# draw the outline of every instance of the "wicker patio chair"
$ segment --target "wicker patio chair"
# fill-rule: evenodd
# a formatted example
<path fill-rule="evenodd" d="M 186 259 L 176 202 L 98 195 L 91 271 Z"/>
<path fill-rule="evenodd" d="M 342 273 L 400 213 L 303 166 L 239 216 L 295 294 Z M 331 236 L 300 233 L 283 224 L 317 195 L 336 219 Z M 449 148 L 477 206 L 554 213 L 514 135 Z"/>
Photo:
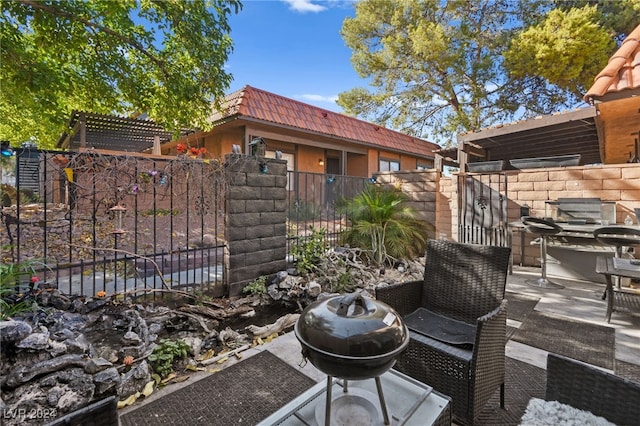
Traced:
<path fill-rule="evenodd" d="M 410 342 L 408 348 L 400 355 L 394 368 L 429 385 L 452 398 L 454 419 L 459 423 L 473 424 L 482 408 L 496 390 L 500 387 L 500 406 L 504 408 L 505 351 L 506 337 L 506 301 L 504 297 L 511 248 L 458 243 L 442 240 L 429 240 L 427 244 L 425 273 L 424 280 L 382 286 L 376 289 L 376 298 L 395 308 L 403 318 L 410 331 Z"/>
<path fill-rule="evenodd" d="M 619 426 L 632 425 L 637 425 L 640 418 L 640 383 L 634 382 L 609 373 L 579 361 L 573 360 L 557 354 L 549 353 L 547 359 L 547 375 L 545 400 L 550 401 L 557 401 L 571 406 L 578 409 L 588 411 L 597 416 L 603 417 Z"/>

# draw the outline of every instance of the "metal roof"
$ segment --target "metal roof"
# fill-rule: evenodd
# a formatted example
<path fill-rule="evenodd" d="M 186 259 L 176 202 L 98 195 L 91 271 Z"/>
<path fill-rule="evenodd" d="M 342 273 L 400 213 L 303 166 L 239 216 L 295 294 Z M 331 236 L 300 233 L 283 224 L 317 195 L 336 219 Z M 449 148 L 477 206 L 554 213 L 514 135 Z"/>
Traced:
<path fill-rule="evenodd" d="M 247 85 L 241 89 L 228 95 L 222 105 L 222 112 L 215 111 L 209 119 L 215 124 L 224 123 L 234 118 L 255 121 L 275 126 L 298 130 L 308 133 L 312 133 L 381 149 L 386 149 L 409 154 L 426 158 L 433 158 L 435 150 L 441 148 L 438 144 L 416 137 L 412 136 L 346 115 L 320 108 L 260 89 Z"/>
<path fill-rule="evenodd" d="M 142 152 L 152 148 L 156 137 L 158 137 L 161 144 L 174 140 L 172 133 L 168 131 L 162 126 L 149 119 L 130 118 L 111 115 L 107 115 L 78 111 L 74 111 L 69 122 L 69 128 L 74 130 L 68 133 L 63 133 L 58 141 L 57 146 L 61 148 L 76 149 L 81 148 L 83 144 L 82 139 L 84 134 L 86 148 L 132 152 Z M 181 135 L 185 135 L 193 132 L 193 130 L 182 129 Z M 85 132 L 81 131 L 84 122 Z"/>

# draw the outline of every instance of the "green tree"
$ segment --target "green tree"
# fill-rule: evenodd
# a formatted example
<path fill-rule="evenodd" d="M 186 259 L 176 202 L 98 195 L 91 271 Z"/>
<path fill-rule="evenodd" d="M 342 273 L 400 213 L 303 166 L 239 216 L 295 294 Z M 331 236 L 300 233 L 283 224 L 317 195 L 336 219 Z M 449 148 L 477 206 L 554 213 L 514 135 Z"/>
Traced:
<path fill-rule="evenodd" d="M 615 7 L 609 4 L 596 14 L 588 6 L 573 11 L 563 6 L 562 14 L 548 15 L 555 6 L 554 2 L 533 0 L 452 0 L 438 1 L 416 0 L 364 0 L 356 4 L 355 18 L 346 18 L 341 33 L 346 43 L 352 50 L 352 62 L 355 69 L 374 89 L 356 88 L 340 94 L 338 102 L 347 113 L 420 137 L 427 137 L 448 146 L 457 133 L 477 130 L 501 122 L 575 107 L 584 104 L 579 93 L 588 75 L 604 65 L 613 45 L 602 40 L 606 29 L 612 36 L 616 30 L 606 25 L 614 10 L 634 11 L 639 0 L 619 0 L 622 5 Z M 549 27 L 555 21 L 556 26 L 568 25 L 582 37 L 586 37 L 589 49 L 578 53 L 578 43 L 563 46 L 553 54 L 571 56 L 562 68 L 563 75 L 555 75 L 548 69 L 549 63 L 536 62 L 533 53 L 553 48 L 560 39 L 551 37 L 529 40 L 533 47 L 518 42 L 525 37 L 523 32 L 532 25 L 534 29 Z M 520 68 L 522 58 L 536 67 L 534 72 L 525 72 Z M 566 36 L 568 28 L 557 34 Z"/>
<path fill-rule="evenodd" d="M 608 30 L 597 23 L 598 12 L 596 6 L 585 6 L 580 9 L 573 8 L 568 10 L 553 9 L 539 25 L 532 26 L 519 33 L 511 42 L 510 49 L 504 53 L 505 65 L 513 77 L 522 78 L 539 76 L 567 91 L 573 93 L 577 98 L 581 98 L 591 85 L 594 78 L 606 64 L 615 46 L 615 41 Z"/>
<path fill-rule="evenodd" d="M 341 202 L 340 209 L 345 212 L 349 225 L 340 235 L 341 244 L 345 244 L 365 250 L 369 255 L 370 259 L 378 265 L 389 264 L 400 259 L 408 259 L 423 255 L 426 249 L 427 233 L 433 226 L 423 221 L 417 219 L 415 211 L 406 205 L 407 196 L 399 190 L 377 185 L 367 185 L 361 193 L 352 199 Z"/>
<path fill-rule="evenodd" d="M 0 112 L 0 139 L 18 142 L 34 138 L 40 147 L 52 147 L 62 133 L 73 110 L 122 114 L 143 113 L 174 131 L 182 127 L 208 128 L 207 118 L 211 112 L 211 104 L 223 98 L 233 76 L 224 71 L 224 65 L 233 47 L 229 33 L 228 16 L 239 11 L 242 6 L 239 0 L 192 0 L 188 1 L 120 0 L 64 0 L 14 0 L 1 2 L 0 35 Z"/>

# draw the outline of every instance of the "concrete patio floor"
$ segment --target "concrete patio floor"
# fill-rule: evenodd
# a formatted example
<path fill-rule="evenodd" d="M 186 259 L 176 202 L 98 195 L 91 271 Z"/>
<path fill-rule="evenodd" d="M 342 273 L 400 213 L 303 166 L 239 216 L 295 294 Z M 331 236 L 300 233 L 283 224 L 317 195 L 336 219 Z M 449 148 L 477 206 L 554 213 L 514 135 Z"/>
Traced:
<path fill-rule="evenodd" d="M 529 285 L 525 281 L 537 278 L 540 272 L 539 268 L 524 268 L 515 266 L 513 274 L 507 277 L 507 291 L 539 297 L 535 310 L 615 328 L 615 359 L 640 366 L 640 312 L 636 313 L 621 311 L 614 311 L 609 325 L 605 320 L 606 302 L 601 299 L 605 284 L 580 281 L 574 281 L 550 277 L 554 282 L 564 285 L 563 289 L 544 289 Z M 289 332 L 265 344 L 253 347 L 243 352 L 240 359 L 232 358 L 219 367 L 226 368 L 262 351 L 268 350 L 295 368 L 318 382 L 326 380 L 326 375 L 318 370 L 310 363 L 304 363 L 301 354 L 301 348 L 293 332 Z M 509 340 L 506 347 L 506 356 L 545 369 L 547 352 L 534 347 Z M 119 411 L 121 415 L 196 381 L 209 375 L 203 372 L 194 374 L 189 380 L 160 389 L 148 397 L 132 406 Z M 507 325 L 516 328 L 520 326 L 520 322 L 508 320 Z"/>

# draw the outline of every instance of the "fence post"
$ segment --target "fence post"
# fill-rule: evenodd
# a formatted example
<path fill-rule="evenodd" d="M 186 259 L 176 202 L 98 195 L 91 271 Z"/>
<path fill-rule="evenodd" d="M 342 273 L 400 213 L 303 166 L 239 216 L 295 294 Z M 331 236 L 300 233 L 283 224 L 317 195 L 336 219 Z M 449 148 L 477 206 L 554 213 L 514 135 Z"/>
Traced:
<path fill-rule="evenodd" d="M 286 190 L 287 174 L 287 161 L 235 154 L 229 154 L 224 157 L 228 186 L 226 197 L 225 232 L 227 243 L 225 250 L 225 272 L 228 282 L 230 296 L 240 295 L 244 286 L 260 276 L 274 274 L 286 268 Z"/>

